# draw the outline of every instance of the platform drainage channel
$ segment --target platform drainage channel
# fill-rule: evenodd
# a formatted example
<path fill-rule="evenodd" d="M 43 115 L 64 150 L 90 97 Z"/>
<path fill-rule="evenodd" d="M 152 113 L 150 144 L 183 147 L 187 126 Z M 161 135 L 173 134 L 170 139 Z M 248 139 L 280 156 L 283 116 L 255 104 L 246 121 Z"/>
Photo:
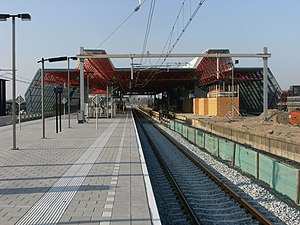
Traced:
<path fill-rule="evenodd" d="M 57 224 L 66 209 L 77 192 L 92 167 L 99 156 L 110 137 L 113 133 L 116 127 L 120 120 L 116 120 L 101 135 L 86 151 L 49 190 L 15 225 L 38 224 Z"/>

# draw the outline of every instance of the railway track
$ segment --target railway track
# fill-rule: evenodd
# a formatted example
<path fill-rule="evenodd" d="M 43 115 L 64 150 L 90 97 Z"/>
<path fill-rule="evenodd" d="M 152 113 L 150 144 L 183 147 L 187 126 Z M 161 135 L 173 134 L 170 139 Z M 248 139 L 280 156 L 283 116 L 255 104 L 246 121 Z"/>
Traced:
<path fill-rule="evenodd" d="M 176 205 L 178 211 L 176 220 L 181 222 L 177 224 L 269 224 L 273 224 L 246 201 L 243 199 L 211 172 L 196 160 L 184 147 L 180 145 L 169 136 L 155 127 L 152 123 L 139 112 L 135 110 L 134 114 L 138 125 L 139 132 L 148 143 L 146 155 L 151 155 L 149 162 L 157 161 L 156 165 L 149 166 L 158 170 L 159 166 L 165 177 L 164 182 L 158 182 L 162 185 L 167 183 L 169 185 L 163 185 L 165 190 L 173 190 L 173 195 L 169 194 L 170 198 L 173 196 L 173 200 L 168 202 L 178 202 L 170 204 Z M 172 221 L 167 214 L 162 216 L 162 221 Z M 161 196 L 157 193 L 155 198 L 161 200 Z M 153 149 L 153 153 L 149 153 L 149 149 Z M 160 181 L 161 181 L 162 172 L 160 172 Z M 177 210 L 169 208 L 172 212 Z M 158 206 L 160 212 L 162 207 Z M 151 181 L 156 179 L 152 177 Z"/>

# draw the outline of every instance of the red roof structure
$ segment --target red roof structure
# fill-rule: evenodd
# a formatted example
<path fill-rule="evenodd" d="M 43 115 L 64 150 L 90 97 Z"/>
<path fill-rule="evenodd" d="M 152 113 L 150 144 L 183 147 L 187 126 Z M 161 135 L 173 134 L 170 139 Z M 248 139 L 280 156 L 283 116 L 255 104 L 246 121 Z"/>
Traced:
<path fill-rule="evenodd" d="M 89 94 L 99 89 L 106 90 L 109 83 L 113 85 L 113 89 L 125 94 L 156 94 L 171 90 L 174 88 L 182 88 L 188 90 L 195 90 L 195 85 L 200 86 L 204 92 L 208 90 L 209 86 L 219 84 L 230 86 L 232 77 L 232 69 L 234 69 L 234 84 L 239 84 L 240 94 L 240 107 L 248 111 L 257 112 L 262 111 L 263 89 L 263 68 L 256 68 L 252 67 L 246 68 L 234 68 L 232 58 L 228 57 L 212 58 L 205 57 L 201 58 L 196 58 L 187 65 L 179 67 L 162 66 L 158 67 L 154 66 L 150 67 L 133 67 L 133 75 L 130 68 L 115 68 L 112 62 L 109 58 L 96 58 L 91 57 L 84 60 L 84 82 L 89 86 Z M 55 84 L 66 87 L 68 83 L 68 73 L 67 69 L 45 69 L 45 83 L 51 84 Z M 281 93 L 281 89 L 269 68 L 268 71 L 268 78 L 269 108 L 276 107 Z M 70 85 L 73 91 L 78 90 L 80 83 L 80 72 L 78 64 L 76 69 L 70 70 Z M 39 94 L 38 91 L 40 79 L 40 72 L 39 70 L 34 79 L 27 92 L 28 99 L 34 95 L 30 92 L 36 92 L 37 103 Z M 213 50 L 207 50 L 205 53 L 211 54 L 230 53 L 228 49 L 217 49 Z M 105 50 L 84 50 L 84 54 L 106 54 Z M 219 67 L 217 70 L 217 60 L 219 60 Z"/>

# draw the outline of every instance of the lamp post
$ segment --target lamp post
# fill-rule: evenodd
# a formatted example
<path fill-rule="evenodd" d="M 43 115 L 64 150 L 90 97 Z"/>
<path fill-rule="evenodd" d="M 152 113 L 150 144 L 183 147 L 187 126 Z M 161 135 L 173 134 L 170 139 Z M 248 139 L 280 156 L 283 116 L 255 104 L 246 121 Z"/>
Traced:
<path fill-rule="evenodd" d="M 231 86 L 232 92 L 231 107 L 231 115 L 233 119 L 234 116 L 234 107 L 235 109 L 234 104 L 234 64 L 238 64 L 239 62 L 239 60 L 235 60 L 234 62 L 230 63 L 230 64 L 232 68 L 232 82 Z"/>
<path fill-rule="evenodd" d="M 75 60 L 77 60 L 77 57 L 67 57 L 68 67 L 68 100 L 67 98 L 68 102 L 68 128 L 71 128 L 70 121 L 70 98 L 71 100 L 70 95 L 70 59 Z"/>
<path fill-rule="evenodd" d="M 46 138 L 45 131 L 45 120 L 44 103 L 44 62 L 46 61 L 51 62 L 64 61 L 68 58 L 66 57 L 58 57 L 54 58 L 50 58 L 46 59 L 43 58 L 39 61 L 36 63 L 42 63 L 41 76 L 41 105 L 42 123 L 42 139 L 44 139 Z"/>
<path fill-rule="evenodd" d="M 15 18 L 19 18 L 23 21 L 29 21 L 32 19 L 31 18 L 30 14 L 26 13 L 22 14 L 18 14 L 14 15 L 6 14 L 0 14 L 0 21 L 6 21 L 8 18 L 12 18 L 12 100 L 13 98 L 12 105 L 12 113 L 13 133 L 13 145 L 12 150 L 16 150 L 18 149 L 16 146 L 16 117 L 15 113 L 16 109 L 16 105 L 15 101 L 16 97 L 16 72 L 15 53 Z"/>

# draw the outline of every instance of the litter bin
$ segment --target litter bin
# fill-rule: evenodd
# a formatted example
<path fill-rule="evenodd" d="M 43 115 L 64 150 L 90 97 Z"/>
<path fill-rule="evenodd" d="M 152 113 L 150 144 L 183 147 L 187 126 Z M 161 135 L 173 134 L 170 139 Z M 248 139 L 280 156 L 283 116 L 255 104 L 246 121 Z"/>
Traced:
<path fill-rule="evenodd" d="M 77 113 L 77 117 L 78 123 L 83 123 L 84 121 L 84 111 L 83 110 L 79 110 Z"/>

